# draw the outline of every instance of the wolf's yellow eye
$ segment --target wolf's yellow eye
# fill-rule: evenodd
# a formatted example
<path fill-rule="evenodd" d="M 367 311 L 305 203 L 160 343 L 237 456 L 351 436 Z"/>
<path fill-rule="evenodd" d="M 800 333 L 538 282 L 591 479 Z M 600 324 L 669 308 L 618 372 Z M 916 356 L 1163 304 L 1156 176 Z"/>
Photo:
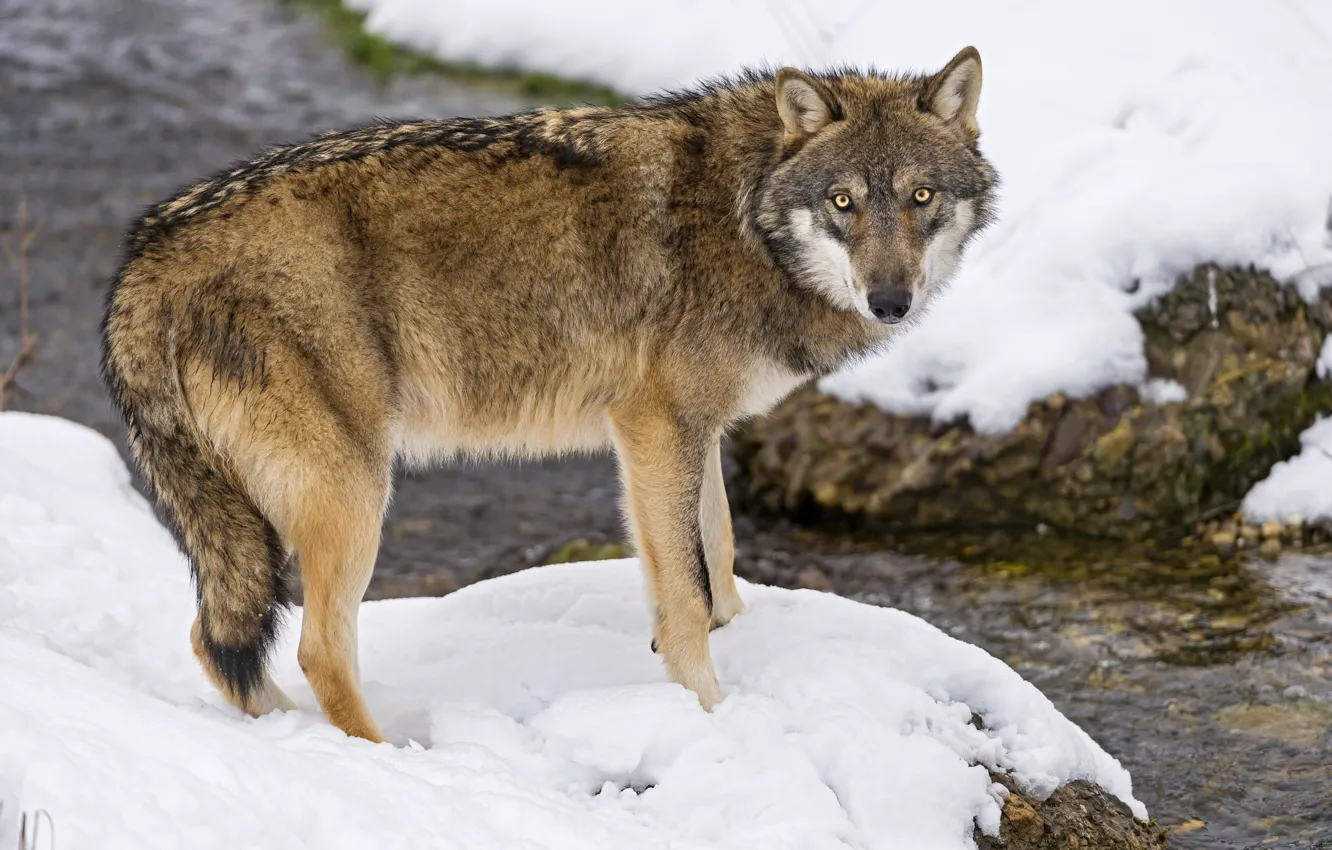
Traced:
<path fill-rule="evenodd" d="M 847 193 L 835 193 L 832 198 L 833 205 L 839 210 L 846 211 L 852 207 L 852 199 Z"/>
<path fill-rule="evenodd" d="M 919 187 L 914 191 L 913 198 L 916 204 L 922 206 L 930 203 L 934 196 L 934 191 L 926 187 Z"/>

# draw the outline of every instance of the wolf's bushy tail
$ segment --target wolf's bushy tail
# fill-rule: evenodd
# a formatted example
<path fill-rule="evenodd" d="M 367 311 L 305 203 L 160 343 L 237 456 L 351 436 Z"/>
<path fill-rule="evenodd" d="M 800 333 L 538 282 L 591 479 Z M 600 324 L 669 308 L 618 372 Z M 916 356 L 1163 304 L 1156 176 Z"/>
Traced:
<path fill-rule="evenodd" d="M 278 533 L 245 490 L 227 459 L 211 448 L 202 437 L 183 392 L 178 361 L 189 352 L 179 349 L 170 308 L 150 296 L 138 296 L 123 282 L 112 288 L 103 325 L 102 376 L 127 425 L 130 447 L 140 469 L 152 488 L 178 543 L 189 561 L 199 603 L 196 648 L 216 678 L 243 704 L 262 685 L 267 658 L 290 600 L 290 561 Z"/>

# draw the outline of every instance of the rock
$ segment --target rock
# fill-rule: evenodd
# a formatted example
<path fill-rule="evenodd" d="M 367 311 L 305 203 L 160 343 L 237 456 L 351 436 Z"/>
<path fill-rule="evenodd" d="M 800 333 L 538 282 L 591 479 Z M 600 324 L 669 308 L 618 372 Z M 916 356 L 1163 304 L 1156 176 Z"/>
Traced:
<path fill-rule="evenodd" d="M 823 571 L 816 567 L 810 566 L 800 570 L 796 577 L 797 587 L 823 591 L 831 591 L 833 587 L 832 581 Z"/>
<path fill-rule="evenodd" d="M 367 592 L 366 600 L 412 597 L 443 597 L 455 591 L 463 584 L 455 570 L 445 566 L 435 566 L 428 572 L 402 575 L 388 574 L 380 576 Z M 303 593 L 299 593 L 298 600 L 303 603 Z M 300 592 L 300 583 L 296 582 L 296 590 Z"/>
<path fill-rule="evenodd" d="M 1003 822 L 1007 823 L 1009 830 L 1008 839 L 1031 842 L 1037 840 L 1044 833 L 1045 825 L 1042 817 L 1026 799 L 1016 794 L 1012 794 L 1005 803 L 1002 810 L 1001 835 L 1003 831 Z"/>
<path fill-rule="evenodd" d="M 1045 800 L 1036 800 L 1019 792 L 1006 776 L 992 776 L 1010 792 L 1002 812 L 999 838 L 985 836 L 977 828 L 972 835 L 979 850 L 1064 850 L 1071 847 L 1094 848 L 1108 850 L 1149 850 L 1165 847 L 1166 832 L 1134 818 L 1127 806 L 1094 784 L 1077 780 L 1059 788 Z"/>
<path fill-rule="evenodd" d="M 1259 550 L 1261 556 L 1269 560 L 1274 560 L 1279 556 L 1282 550 L 1282 546 L 1280 540 L 1276 538 L 1269 538 L 1261 543 Z"/>
<path fill-rule="evenodd" d="M 1220 551 L 1226 552 L 1236 547 L 1237 539 L 1234 533 L 1229 531 L 1219 531 L 1212 534 L 1209 541 L 1213 547 Z"/>
<path fill-rule="evenodd" d="M 1296 699 L 1274 704 L 1255 703 L 1225 706 L 1214 713 L 1213 718 L 1221 727 L 1243 735 L 1279 741 L 1294 749 L 1305 750 L 1317 747 L 1332 723 L 1332 707 L 1320 702 Z"/>
<path fill-rule="evenodd" d="M 963 422 L 941 424 L 919 417 L 889 415 L 872 406 L 846 403 L 807 388 L 736 435 L 730 446 L 742 469 L 742 498 L 748 507 L 808 520 L 853 518 L 890 526 L 1001 527 L 1033 529 L 1037 524 L 1119 540 L 1179 540 L 1222 509 L 1230 509 L 1279 461 L 1299 452 L 1299 436 L 1321 411 L 1332 410 L 1332 386 L 1316 377 L 1315 364 L 1325 336 L 1332 328 L 1332 289 L 1313 306 L 1263 272 L 1203 266 L 1139 315 L 1150 377 L 1178 382 L 1187 392 L 1186 400 L 1157 404 L 1129 386 L 1112 387 L 1076 401 L 1060 395 L 1030 405 L 1028 416 L 1009 434 L 980 435 Z M 1263 529 L 1225 522 L 1216 530 L 1257 546 Z M 1216 323 L 1210 308 L 1209 289 L 1215 291 Z"/>
<path fill-rule="evenodd" d="M 1279 538 L 1283 532 L 1283 527 L 1279 522 L 1273 521 L 1267 521 L 1262 524 L 1260 528 L 1261 537 L 1266 540 Z"/>

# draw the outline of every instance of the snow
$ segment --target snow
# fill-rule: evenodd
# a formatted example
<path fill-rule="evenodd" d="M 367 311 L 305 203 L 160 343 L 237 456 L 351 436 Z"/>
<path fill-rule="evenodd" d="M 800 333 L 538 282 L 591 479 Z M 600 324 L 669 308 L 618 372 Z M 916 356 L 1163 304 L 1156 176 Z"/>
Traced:
<path fill-rule="evenodd" d="M 1250 521 L 1261 522 L 1272 520 L 1289 523 L 1332 521 L 1332 417 L 1321 417 L 1318 421 L 1301 435 L 1302 450 L 1296 457 L 1275 464 L 1268 477 L 1254 486 L 1243 501 L 1242 512 Z M 1332 352 L 1332 341 L 1324 349 L 1324 359 Z"/>
<path fill-rule="evenodd" d="M 0 413 L 0 846 L 15 846 L 19 813 L 47 810 L 54 820 L 61 850 L 132 848 L 424 847 L 445 848 L 965 848 L 974 823 L 995 832 L 1001 798 L 983 766 L 1011 772 L 1022 787 L 1042 795 L 1072 777 L 1095 780 L 1145 816 L 1123 768 L 1005 664 L 912 616 L 823 594 L 741 584 L 750 609 L 711 638 L 720 675 L 730 695 L 711 715 L 666 677 L 648 646 L 649 627 L 637 565 L 630 560 L 545 567 L 471 586 L 448 596 L 366 603 L 360 615 L 362 673 L 369 703 L 392 741 L 384 746 L 347 738 L 323 720 L 295 663 L 296 611 L 277 656 L 275 677 L 304 710 L 254 719 L 239 716 L 209 686 L 187 648 L 193 601 L 184 561 L 131 481 L 113 446 L 98 434 L 58 418 Z M 987 732 L 969 724 L 973 710 L 985 716 Z"/>
<path fill-rule="evenodd" d="M 983 148 L 1003 177 L 1000 223 L 971 252 L 951 291 L 891 351 L 825 380 L 822 388 L 847 399 L 871 401 L 891 412 L 928 415 L 947 422 L 965 415 L 980 432 L 1006 432 L 1026 414 L 1029 403 L 1059 390 L 1076 398 L 1116 383 L 1138 384 L 1147 376 L 1140 329 L 1130 312 L 1201 261 L 1258 265 L 1306 284 L 1307 295 L 1332 271 L 1327 220 L 1332 189 L 1332 110 L 1317 107 L 1332 101 L 1332 5 L 1322 0 L 1257 3 L 1246 0 L 1130 0 L 1092 5 L 1043 0 L 1014 5 L 965 0 L 910 4 L 737 1 L 723 4 L 632 0 L 497 0 L 458 9 L 429 0 L 349 0 L 368 14 L 369 28 L 447 59 L 560 73 L 637 93 L 679 87 L 747 65 L 872 65 L 892 69 L 937 70 L 965 44 L 977 45 L 986 65 L 980 115 Z"/>
<path fill-rule="evenodd" d="M 1149 402 L 1160 405 L 1187 401 L 1187 391 L 1182 385 L 1175 381 L 1166 379 L 1152 379 L 1145 383 L 1141 389 L 1142 397 Z"/>
<path fill-rule="evenodd" d="M 1293 524 L 1301 522 L 1332 522 L 1332 417 L 1320 417 L 1317 422 L 1301 435 L 1301 451 L 1296 457 L 1275 464 L 1267 478 L 1257 483 L 1246 496 L 1242 504 L 1242 512 L 1250 521 L 1261 522 L 1272 520 Z M 1325 339 L 1315 369 L 1317 377 L 1323 380 L 1332 380 L 1332 334 Z"/>

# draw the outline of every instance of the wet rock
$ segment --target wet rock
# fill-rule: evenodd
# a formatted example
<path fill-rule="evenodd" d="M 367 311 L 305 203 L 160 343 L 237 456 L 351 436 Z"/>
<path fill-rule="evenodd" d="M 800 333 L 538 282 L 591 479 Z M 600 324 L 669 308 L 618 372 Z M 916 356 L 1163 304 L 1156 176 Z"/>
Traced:
<path fill-rule="evenodd" d="M 1177 835 L 1187 834 L 1202 829 L 1207 828 L 1205 822 L 1199 819 L 1190 819 L 1174 827 L 1170 830 L 1172 834 Z"/>
<path fill-rule="evenodd" d="M 1316 377 L 1315 364 L 1324 339 L 1332 326 L 1332 290 L 1313 305 L 1263 272 L 1203 266 L 1139 315 L 1151 378 L 1179 383 L 1188 395 L 1183 401 L 1156 402 L 1128 386 L 1110 387 L 1088 398 L 1073 400 L 1057 395 L 1031 405 L 1028 416 L 1009 434 L 980 435 L 963 422 L 942 425 L 920 417 L 888 415 L 872 405 L 853 405 L 807 388 L 736 436 L 731 448 L 744 472 L 748 506 L 808 520 L 851 517 L 907 527 L 1047 527 L 1121 539 L 1179 539 L 1196 531 L 1196 524 L 1234 506 L 1274 463 L 1299 452 L 1299 435 L 1321 411 L 1332 410 L 1332 386 Z M 1202 535 L 1228 551 L 1242 544 L 1257 549 L 1263 529 L 1232 522 Z"/>
<path fill-rule="evenodd" d="M 1126 805 L 1094 784 L 1077 780 L 1059 788 L 1045 800 L 1037 800 L 1021 793 L 1006 776 L 994 776 L 995 780 L 1009 790 L 1009 796 L 1003 807 L 999 838 L 985 836 L 976 828 L 973 837 L 979 850 L 1063 850 L 1076 847 L 1109 850 L 1146 850 L 1165 847 L 1166 832 L 1152 825 L 1136 819 Z"/>
<path fill-rule="evenodd" d="M 1305 750 L 1317 747 L 1332 724 L 1332 708 L 1319 702 L 1300 700 L 1297 692 L 1295 698 L 1276 704 L 1246 704 L 1226 706 L 1214 713 L 1215 720 L 1221 727 L 1239 734 L 1281 741 L 1291 747 Z"/>
<path fill-rule="evenodd" d="M 1230 531 L 1217 531 L 1211 535 L 1209 541 L 1213 547 L 1219 551 L 1228 552 L 1236 546 L 1237 539 L 1234 533 Z"/>
<path fill-rule="evenodd" d="M 796 576 L 797 587 L 822 591 L 833 591 L 833 584 L 828 575 L 817 567 L 810 566 L 801 569 Z"/>
<path fill-rule="evenodd" d="M 441 597 L 453 592 L 464 584 L 455 571 L 447 567 L 441 566 L 429 572 L 401 573 L 390 573 L 379 576 L 367 592 L 366 599 L 382 599 L 416 597 Z M 296 587 L 298 599 L 303 598 L 299 587 Z"/>

